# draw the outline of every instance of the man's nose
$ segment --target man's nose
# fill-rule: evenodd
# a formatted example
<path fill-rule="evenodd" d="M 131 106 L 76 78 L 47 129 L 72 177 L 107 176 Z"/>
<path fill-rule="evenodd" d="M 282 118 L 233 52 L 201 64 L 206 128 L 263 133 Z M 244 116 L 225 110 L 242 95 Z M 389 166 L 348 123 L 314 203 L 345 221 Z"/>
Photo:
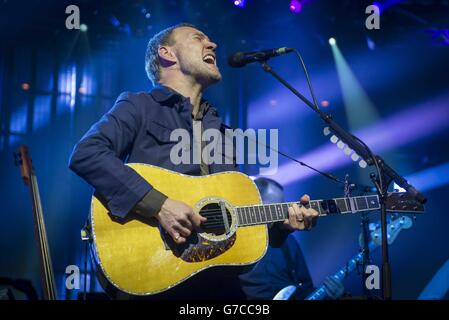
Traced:
<path fill-rule="evenodd" d="M 211 50 L 214 51 L 215 51 L 218 45 L 216 43 L 209 41 L 207 44 L 206 48 Z"/>

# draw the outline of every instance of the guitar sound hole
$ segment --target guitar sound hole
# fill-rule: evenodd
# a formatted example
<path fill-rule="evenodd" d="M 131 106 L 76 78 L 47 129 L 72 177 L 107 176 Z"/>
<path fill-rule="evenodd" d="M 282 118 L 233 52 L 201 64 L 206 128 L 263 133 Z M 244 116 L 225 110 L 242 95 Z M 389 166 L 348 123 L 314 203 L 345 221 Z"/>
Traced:
<path fill-rule="evenodd" d="M 225 234 L 226 232 L 225 224 L 223 220 L 223 217 L 220 205 L 217 203 L 210 203 L 203 207 L 200 211 L 200 215 L 207 218 L 207 222 L 200 224 L 203 231 L 210 234 L 219 235 Z M 232 223 L 232 216 L 226 208 L 227 219 L 230 227 Z"/>

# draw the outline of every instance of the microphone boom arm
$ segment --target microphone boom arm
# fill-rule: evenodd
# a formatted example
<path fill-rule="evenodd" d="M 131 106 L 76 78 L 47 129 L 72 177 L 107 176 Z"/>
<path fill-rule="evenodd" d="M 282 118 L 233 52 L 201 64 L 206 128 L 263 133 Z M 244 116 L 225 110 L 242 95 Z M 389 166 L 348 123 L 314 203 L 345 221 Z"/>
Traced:
<path fill-rule="evenodd" d="M 373 173 L 371 177 L 378 192 L 380 203 L 380 211 L 382 231 L 382 295 L 385 300 L 390 300 L 392 297 L 391 272 L 391 268 L 389 260 L 387 234 L 387 223 L 386 200 L 388 185 L 393 181 L 406 190 L 418 201 L 423 204 L 427 201 L 423 194 L 410 185 L 405 178 L 398 174 L 395 170 L 388 166 L 382 158 L 373 154 L 369 148 L 359 139 L 344 129 L 337 123 L 333 120 L 331 116 L 321 111 L 318 106 L 312 103 L 281 77 L 265 61 L 260 62 L 265 72 L 269 73 L 273 76 L 314 111 L 319 114 L 320 118 L 327 124 L 332 132 L 344 142 L 360 156 L 365 160 L 368 165 L 375 165 L 378 173 L 377 180 Z M 304 70 L 307 77 L 307 72 L 304 66 Z M 387 177 L 389 178 L 387 183 L 385 183 Z"/>

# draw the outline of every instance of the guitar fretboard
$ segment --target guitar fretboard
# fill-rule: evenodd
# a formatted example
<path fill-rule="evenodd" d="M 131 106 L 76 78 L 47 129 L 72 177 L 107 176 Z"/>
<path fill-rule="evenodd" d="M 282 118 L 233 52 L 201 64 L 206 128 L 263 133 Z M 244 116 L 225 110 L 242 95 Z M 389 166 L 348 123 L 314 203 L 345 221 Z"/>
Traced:
<path fill-rule="evenodd" d="M 366 196 L 344 198 L 338 198 L 327 200 L 311 200 L 306 207 L 315 209 L 319 214 L 319 216 L 324 216 L 336 214 L 357 213 L 355 212 L 375 210 L 380 208 L 379 199 L 377 195 L 372 195 Z M 242 206 L 236 208 L 239 226 L 245 226 L 270 223 L 280 221 L 287 219 L 289 206 L 295 203 L 299 205 L 301 204 L 298 202 L 289 202 L 285 203 L 280 203 L 260 205 Z"/>

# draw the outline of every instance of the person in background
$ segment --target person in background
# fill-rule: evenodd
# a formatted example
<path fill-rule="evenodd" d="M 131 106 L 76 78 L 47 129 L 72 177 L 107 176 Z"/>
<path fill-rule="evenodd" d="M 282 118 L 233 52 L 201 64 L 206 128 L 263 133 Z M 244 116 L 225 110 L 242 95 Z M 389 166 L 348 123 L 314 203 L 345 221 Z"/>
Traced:
<path fill-rule="evenodd" d="M 308 295 L 314 291 L 313 283 L 303 254 L 294 232 L 280 234 L 275 237 L 271 237 L 267 251 L 264 257 L 239 277 L 242 289 L 248 299 L 270 300 L 274 298 L 279 291 L 288 286 L 293 286 L 297 289 L 290 296 L 289 300 L 300 300 L 305 299 Z M 283 187 L 275 181 L 267 178 L 258 178 L 254 181 L 260 192 L 263 203 L 279 203 L 284 201 Z M 344 294 L 344 288 L 341 282 L 329 276 L 324 283 L 328 297 L 335 300 Z"/>

